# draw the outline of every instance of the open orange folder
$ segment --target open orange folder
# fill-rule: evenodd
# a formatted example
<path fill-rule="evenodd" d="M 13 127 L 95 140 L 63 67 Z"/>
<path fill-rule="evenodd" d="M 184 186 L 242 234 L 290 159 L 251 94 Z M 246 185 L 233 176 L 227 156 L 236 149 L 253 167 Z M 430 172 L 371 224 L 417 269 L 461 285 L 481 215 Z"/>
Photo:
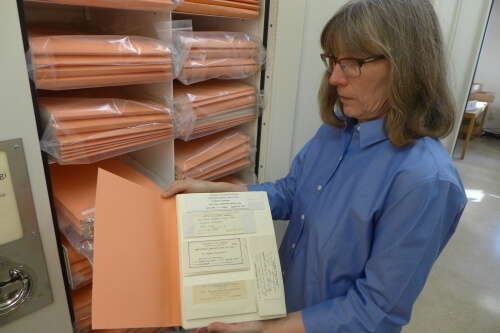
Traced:
<path fill-rule="evenodd" d="M 101 169 L 98 176 L 96 203 L 94 270 L 92 302 L 92 328 L 97 329 L 135 327 L 180 326 L 187 328 L 202 327 L 214 321 L 236 322 L 252 320 L 262 320 L 285 316 L 286 311 L 276 241 L 266 192 L 216 193 L 201 193 L 177 196 L 166 199 L 160 197 L 159 192 L 148 189 Z"/>
<path fill-rule="evenodd" d="M 49 165 L 54 200 L 60 229 L 72 246 L 80 253 L 93 262 L 93 229 L 94 225 L 93 221 L 95 208 L 95 201 L 98 169 L 101 168 L 154 190 L 158 189 L 157 185 L 144 174 L 136 169 L 133 161 L 121 157 L 107 159 L 91 164 L 61 165 L 54 163 Z"/>

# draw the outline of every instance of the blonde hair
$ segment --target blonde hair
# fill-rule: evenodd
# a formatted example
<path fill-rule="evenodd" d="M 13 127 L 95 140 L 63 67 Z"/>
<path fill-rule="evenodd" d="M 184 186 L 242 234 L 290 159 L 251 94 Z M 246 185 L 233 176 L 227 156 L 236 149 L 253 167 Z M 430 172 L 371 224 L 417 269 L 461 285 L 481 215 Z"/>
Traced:
<path fill-rule="evenodd" d="M 389 110 L 385 116 L 385 130 L 391 142 L 398 146 L 408 145 L 425 136 L 440 138 L 449 134 L 453 127 L 455 114 L 454 104 L 447 77 L 447 61 L 439 21 L 429 0 L 353 0 L 342 7 L 326 24 L 321 35 L 321 46 L 327 54 L 345 54 L 355 57 L 363 57 L 379 54 L 384 55 L 390 62 L 389 89 Z M 333 112 L 336 106 L 342 110 L 342 104 L 339 99 L 336 88 L 328 83 L 330 73 L 325 72 L 318 95 L 321 117 L 324 123 L 337 127 L 344 127 L 344 120 Z"/>

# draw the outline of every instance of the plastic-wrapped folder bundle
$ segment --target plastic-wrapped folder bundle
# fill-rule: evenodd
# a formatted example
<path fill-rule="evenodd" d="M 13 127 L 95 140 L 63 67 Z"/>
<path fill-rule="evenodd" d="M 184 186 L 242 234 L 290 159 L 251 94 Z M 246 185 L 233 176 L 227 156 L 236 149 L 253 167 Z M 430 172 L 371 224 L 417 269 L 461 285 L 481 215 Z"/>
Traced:
<path fill-rule="evenodd" d="M 111 8 L 123 9 L 140 10 L 144 10 L 167 11 L 173 10 L 181 0 L 25 0 L 25 2 L 36 2 L 53 3 L 74 5 L 94 7 Z"/>
<path fill-rule="evenodd" d="M 31 33 L 29 39 L 33 70 L 32 75 L 38 89 L 60 90 L 155 82 L 167 81 L 172 79 L 172 47 L 166 43 L 156 39 L 139 36 L 97 35 L 60 35 L 42 36 Z"/>
<path fill-rule="evenodd" d="M 184 84 L 190 84 L 215 78 L 226 79 L 241 79 L 249 77 L 256 73 L 261 67 L 265 60 L 266 53 L 259 37 L 239 32 L 207 31 L 201 31 L 197 32 L 180 32 L 174 36 L 177 49 L 189 49 L 186 59 L 179 73 L 175 77 Z"/>
<path fill-rule="evenodd" d="M 60 236 L 63 247 L 67 265 L 70 287 L 74 290 L 79 288 L 92 282 L 92 274 L 93 272 L 91 264 L 87 257 L 78 252 L 70 243 L 62 232 Z"/>
<path fill-rule="evenodd" d="M 92 263 L 93 261 L 93 239 L 95 202 L 98 168 L 104 169 L 138 184 L 145 186 L 154 191 L 161 192 L 160 188 L 144 174 L 132 166 L 132 161 L 128 160 L 124 158 L 112 158 L 90 164 L 66 165 L 61 165 L 54 163 L 49 165 L 52 184 L 53 196 L 60 230 L 75 250 L 86 257 Z"/>
<path fill-rule="evenodd" d="M 256 18 L 259 16 L 260 8 L 260 4 L 259 0 L 184 0 L 174 11 L 180 12 L 209 15 L 245 18 Z"/>
<path fill-rule="evenodd" d="M 180 138 L 185 141 L 194 139 L 211 134 L 251 121 L 256 118 L 258 107 L 256 100 L 256 92 L 253 86 L 240 82 L 216 80 L 211 80 L 186 86 L 176 81 L 174 83 L 174 98 L 176 125 L 176 137 Z"/>
<path fill-rule="evenodd" d="M 91 331 L 91 326 L 92 298 L 91 300 L 92 292 L 92 284 L 88 284 L 83 287 L 76 290 L 71 290 L 71 297 L 73 309 L 75 317 L 75 322 L 77 329 L 79 333 L 85 333 Z"/>
<path fill-rule="evenodd" d="M 183 179 L 187 178 L 203 180 L 213 180 L 239 171 L 249 166 L 251 162 L 251 156 L 254 149 L 251 148 L 249 135 L 233 129 L 230 129 L 197 139 L 188 141 L 176 140 L 174 144 L 175 153 L 175 173 L 177 179 Z"/>
<path fill-rule="evenodd" d="M 150 101 L 139 101 L 109 98 L 75 98 L 53 97 L 39 97 L 40 110 L 45 129 L 41 142 L 41 148 L 52 156 L 61 164 L 73 164 L 90 163 L 136 150 L 162 142 L 173 137 L 173 122 L 170 109 L 165 105 Z"/>

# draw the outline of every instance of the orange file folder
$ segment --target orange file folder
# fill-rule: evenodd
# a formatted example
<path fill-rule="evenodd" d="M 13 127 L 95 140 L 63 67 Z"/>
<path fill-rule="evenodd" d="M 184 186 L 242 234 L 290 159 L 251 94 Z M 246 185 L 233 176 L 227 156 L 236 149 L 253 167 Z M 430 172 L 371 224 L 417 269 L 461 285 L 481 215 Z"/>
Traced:
<path fill-rule="evenodd" d="M 158 191 L 150 190 L 104 170 L 99 169 L 96 202 L 94 273 L 92 296 L 92 328 L 97 329 L 124 328 L 130 327 L 181 326 L 186 329 L 205 326 L 212 321 L 235 322 L 283 317 L 286 313 L 279 260 L 269 203 L 265 192 L 246 192 L 178 195 L 170 198 L 161 198 Z"/>
<path fill-rule="evenodd" d="M 54 199 L 70 214 L 69 221 L 78 229 L 81 225 L 81 220 L 93 215 L 93 210 L 95 207 L 95 199 L 98 169 L 101 168 L 108 171 L 153 190 L 158 190 L 158 186 L 146 176 L 125 162 L 117 158 L 113 158 L 86 165 L 67 165 L 49 164 Z"/>
<path fill-rule="evenodd" d="M 136 185 L 101 169 L 99 173 L 96 202 L 95 230 L 94 275 L 92 302 L 93 306 L 92 325 L 94 329 L 144 327 L 168 327 L 181 325 L 179 277 L 179 263 L 178 246 L 175 240 L 177 234 L 175 197 L 165 199 L 160 196 L 161 191 L 158 187 L 156 191 Z M 122 209 L 116 209 L 117 199 L 121 203 Z"/>
<path fill-rule="evenodd" d="M 61 165 L 54 163 L 49 165 L 53 194 L 60 230 L 66 236 L 68 241 L 77 252 L 86 256 L 89 260 L 93 261 L 93 250 L 87 248 L 87 243 L 93 244 L 94 226 L 93 220 L 94 216 L 98 168 L 102 168 L 129 180 L 139 184 L 152 190 L 158 190 L 157 185 L 145 175 L 119 158 L 112 158 L 89 164 L 67 165 Z"/>
<path fill-rule="evenodd" d="M 79 333 L 91 332 L 98 333 L 153 333 L 172 332 L 168 329 L 150 328 L 129 328 L 121 329 L 99 330 L 92 330 L 92 313 L 93 309 L 92 302 L 92 291 L 93 287 L 91 283 L 79 289 L 71 291 L 71 296 L 73 308 L 75 316 L 75 322 Z"/>

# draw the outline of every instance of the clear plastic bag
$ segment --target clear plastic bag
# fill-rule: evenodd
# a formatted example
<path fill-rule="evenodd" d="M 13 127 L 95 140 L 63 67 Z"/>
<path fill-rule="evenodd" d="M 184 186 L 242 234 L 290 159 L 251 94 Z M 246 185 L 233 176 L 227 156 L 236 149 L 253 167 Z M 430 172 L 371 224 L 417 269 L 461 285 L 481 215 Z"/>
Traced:
<path fill-rule="evenodd" d="M 184 85 L 178 82 L 174 82 L 174 113 L 176 137 L 186 141 L 202 137 L 208 135 L 252 121 L 258 117 L 259 107 L 258 98 L 255 87 L 245 83 L 234 81 L 214 80 L 216 79 L 188 85 Z"/>
<path fill-rule="evenodd" d="M 39 97 L 39 103 L 43 126 L 45 129 L 40 143 L 41 149 L 49 154 L 60 164 L 86 164 L 140 149 L 163 142 L 173 138 L 173 119 L 171 115 L 171 109 L 166 105 L 150 101 L 141 101 L 112 98 L 76 98 L 54 97 Z"/>
<path fill-rule="evenodd" d="M 172 45 L 161 40 L 140 36 L 112 35 L 82 35 L 78 34 L 45 36 L 30 34 L 29 41 L 30 45 L 29 56 L 29 74 L 38 89 L 60 90 L 134 84 L 171 81 L 173 77 L 173 64 L 172 53 L 176 53 Z"/>
<path fill-rule="evenodd" d="M 259 37 L 239 32 L 206 31 L 196 32 L 183 32 L 181 31 L 173 34 L 173 43 L 176 48 L 189 50 L 181 68 L 176 69 L 175 76 L 178 80 L 184 84 L 190 84 L 215 78 L 224 79 L 243 79 L 251 76 L 261 70 L 266 58 L 266 52 Z"/>
<path fill-rule="evenodd" d="M 174 141 L 175 149 L 175 171 L 177 179 L 184 179 L 188 178 L 202 180 L 213 180 L 236 172 L 244 169 L 250 166 L 254 157 L 256 149 L 252 145 L 250 141 L 250 136 L 244 132 L 233 129 L 220 132 L 198 139 L 193 140 L 186 142 L 178 140 Z"/>

